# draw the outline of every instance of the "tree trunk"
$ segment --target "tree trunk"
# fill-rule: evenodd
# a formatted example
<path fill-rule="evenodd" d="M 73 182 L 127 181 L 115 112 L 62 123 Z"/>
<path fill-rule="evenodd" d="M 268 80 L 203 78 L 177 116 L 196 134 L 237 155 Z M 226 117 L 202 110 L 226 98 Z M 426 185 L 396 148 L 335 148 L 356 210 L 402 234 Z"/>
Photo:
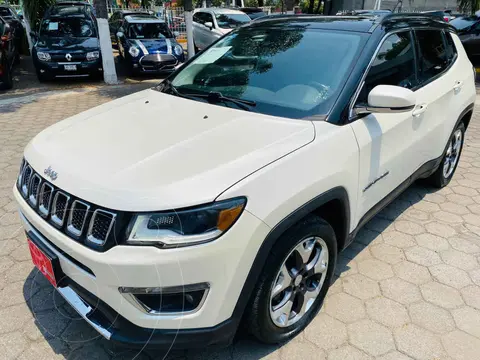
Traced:
<path fill-rule="evenodd" d="M 104 80 L 107 84 L 114 84 L 118 83 L 117 75 L 116 73 L 115 62 L 113 56 L 112 47 L 109 28 L 108 21 L 107 0 L 94 0 L 94 5 L 96 13 L 98 28 L 100 45 L 102 61 Z"/>
<path fill-rule="evenodd" d="M 320 9 L 322 2 L 321 0 L 318 0 L 317 9 L 316 7 L 315 14 L 319 14 L 320 13 Z"/>
<path fill-rule="evenodd" d="M 264 0 L 257 0 L 258 4 L 258 7 L 264 7 Z"/>
<path fill-rule="evenodd" d="M 314 0 L 309 0 L 309 4 L 308 11 L 309 14 L 313 14 L 314 8 Z"/>

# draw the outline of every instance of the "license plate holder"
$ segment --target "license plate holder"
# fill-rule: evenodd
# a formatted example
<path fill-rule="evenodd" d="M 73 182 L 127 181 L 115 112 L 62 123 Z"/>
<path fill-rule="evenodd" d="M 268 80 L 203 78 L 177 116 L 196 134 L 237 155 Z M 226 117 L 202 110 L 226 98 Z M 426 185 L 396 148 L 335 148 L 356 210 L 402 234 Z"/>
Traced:
<path fill-rule="evenodd" d="M 58 287 L 59 282 L 61 281 L 64 275 L 61 270 L 60 263 L 58 257 L 50 251 L 44 246 L 42 246 L 35 242 L 27 235 L 27 239 L 29 248 L 33 263 L 37 268 L 46 278 L 54 287 Z"/>
<path fill-rule="evenodd" d="M 77 71 L 77 65 L 73 65 L 73 64 L 71 65 L 64 65 L 65 72 L 66 71 Z"/>

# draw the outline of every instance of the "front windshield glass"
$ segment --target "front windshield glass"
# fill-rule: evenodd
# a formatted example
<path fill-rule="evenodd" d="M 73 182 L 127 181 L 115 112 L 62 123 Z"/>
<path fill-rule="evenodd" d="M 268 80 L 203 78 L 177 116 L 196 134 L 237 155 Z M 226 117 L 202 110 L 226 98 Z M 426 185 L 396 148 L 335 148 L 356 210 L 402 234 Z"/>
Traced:
<path fill-rule="evenodd" d="M 303 26 L 292 27 L 282 26 L 259 28 L 248 27 L 232 32 L 196 58 L 172 78 L 172 84 L 180 93 L 187 94 L 219 92 L 224 96 L 257 102 L 252 111 L 277 116 L 293 118 L 302 118 L 327 114 L 335 101 L 364 43 L 366 35 L 353 32 L 310 30 Z M 236 106 L 229 104 L 219 104 L 226 106 Z"/>
<path fill-rule="evenodd" d="M 89 19 L 82 17 L 72 17 L 60 18 L 54 17 L 56 18 L 46 19 L 41 23 L 40 31 L 40 35 L 48 36 L 53 37 L 96 37 L 96 33 L 95 28 L 93 22 Z"/>
<path fill-rule="evenodd" d="M 252 20 L 245 14 L 229 13 L 219 13 L 215 15 L 217 22 L 218 26 L 221 28 L 228 29 L 232 29 L 249 22 Z"/>
<path fill-rule="evenodd" d="M 478 22 L 478 17 L 474 16 L 470 16 L 468 17 L 459 17 L 454 19 L 449 23 L 452 25 L 458 30 L 463 30 L 468 28 L 472 26 L 477 20 Z"/>
<path fill-rule="evenodd" d="M 172 38 L 173 36 L 168 28 L 165 23 L 134 23 L 129 25 L 128 32 L 128 37 L 132 39 L 155 39 Z"/>

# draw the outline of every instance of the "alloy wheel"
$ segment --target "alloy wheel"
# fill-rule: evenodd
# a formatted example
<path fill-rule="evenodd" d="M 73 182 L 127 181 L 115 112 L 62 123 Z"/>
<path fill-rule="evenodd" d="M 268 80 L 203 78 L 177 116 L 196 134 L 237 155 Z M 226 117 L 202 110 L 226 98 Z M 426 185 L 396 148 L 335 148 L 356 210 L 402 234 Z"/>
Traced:
<path fill-rule="evenodd" d="M 310 237 L 303 240 L 291 251 L 282 264 L 273 284 L 270 294 L 270 315 L 273 322 L 277 327 L 287 327 L 299 321 L 309 310 L 319 295 L 326 278 L 329 258 L 328 248 L 324 240 L 318 237 Z"/>
<path fill-rule="evenodd" d="M 459 159 L 463 138 L 462 131 L 459 129 L 457 129 L 452 136 L 450 140 L 449 145 L 447 149 L 444 161 L 443 170 L 443 174 L 444 178 L 449 178 L 452 174 Z"/>

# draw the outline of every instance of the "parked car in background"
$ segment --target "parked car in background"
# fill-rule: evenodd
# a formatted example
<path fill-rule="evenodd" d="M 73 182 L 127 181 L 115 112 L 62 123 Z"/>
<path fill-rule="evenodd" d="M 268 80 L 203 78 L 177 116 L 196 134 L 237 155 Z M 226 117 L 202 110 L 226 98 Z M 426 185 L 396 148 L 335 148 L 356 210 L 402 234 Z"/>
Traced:
<path fill-rule="evenodd" d="M 240 8 L 238 9 L 246 14 L 253 20 L 267 15 L 268 14 L 264 12 L 263 9 L 254 7 L 243 7 L 245 8 Z"/>
<path fill-rule="evenodd" d="M 14 40 L 19 55 L 22 44 L 26 35 L 23 20 L 23 16 L 19 16 L 12 8 L 7 5 L 0 5 L 0 15 L 7 24 L 12 28 L 10 30 Z"/>
<path fill-rule="evenodd" d="M 165 22 L 153 16 L 147 16 L 129 15 L 124 18 L 123 24 L 116 35 L 120 56 L 125 62 L 131 73 L 142 72 L 170 72 L 174 70 L 177 65 L 185 60 L 183 47 L 176 40 L 174 35 Z"/>
<path fill-rule="evenodd" d="M 298 16 L 259 20 L 226 35 L 157 86 L 80 113 L 41 132 L 27 144 L 13 191 L 34 263 L 50 283 L 99 334 L 112 342 L 169 349 L 230 344 L 240 326 L 265 343 L 286 343 L 315 321 L 314 334 L 324 319 L 317 317 L 334 277 L 339 252 L 351 244 L 363 226 L 419 178 L 440 189 L 448 185 L 456 170 L 476 100 L 474 72 L 453 26 L 428 16 L 394 14 L 379 18 Z M 313 354 L 298 358 L 318 358 Z"/>
<path fill-rule="evenodd" d="M 48 10 L 41 23 L 39 31 L 31 33 L 34 41 L 32 56 L 38 78 L 41 81 L 65 77 L 101 77 L 103 71 L 97 25 L 93 14 L 88 7 L 81 5 L 54 6 Z"/>
<path fill-rule="evenodd" d="M 151 12 L 143 10 L 116 10 L 110 17 L 108 21 L 109 22 L 109 26 L 112 45 L 117 46 L 117 37 L 116 35 L 119 29 L 122 25 L 125 17 L 130 15 L 141 16 L 145 16 L 149 17 L 153 15 Z"/>
<path fill-rule="evenodd" d="M 345 16 L 359 16 L 364 15 L 379 16 L 383 16 L 391 13 L 391 11 L 389 10 L 385 10 L 362 9 L 362 10 L 339 11 L 336 15 Z"/>
<path fill-rule="evenodd" d="M 11 23 L 0 16 L 0 87 L 5 90 L 13 88 L 13 71 L 14 65 L 19 61 L 19 49 L 20 51 L 16 33 L 20 30 L 16 27 L 9 24 Z M 21 31 L 23 31 L 22 27 Z"/>
<path fill-rule="evenodd" d="M 474 66 L 479 67 L 480 65 L 480 17 L 476 15 L 472 15 L 468 16 L 461 16 L 454 19 L 449 23 L 456 28 L 459 37 L 470 60 Z"/>
<path fill-rule="evenodd" d="M 224 35 L 228 33 L 238 26 L 243 25 L 251 21 L 250 17 L 241 11 L 233 9 L 223 8 L 204 8 L 195 10 L 193 17 L 193 37 L 195 50 L 202 50 Z"/>
<path fill-rule="evenodd" d="M 446 22 L 452 21 L 451 20 L 455 17 L 453 16 L 452 15 L 452 11 L 450 10 L 434 10 L 430 11 L 425 11 L 421 13 L 431 16 L 438 19 L 438 20 L 442 20 Z"/>

